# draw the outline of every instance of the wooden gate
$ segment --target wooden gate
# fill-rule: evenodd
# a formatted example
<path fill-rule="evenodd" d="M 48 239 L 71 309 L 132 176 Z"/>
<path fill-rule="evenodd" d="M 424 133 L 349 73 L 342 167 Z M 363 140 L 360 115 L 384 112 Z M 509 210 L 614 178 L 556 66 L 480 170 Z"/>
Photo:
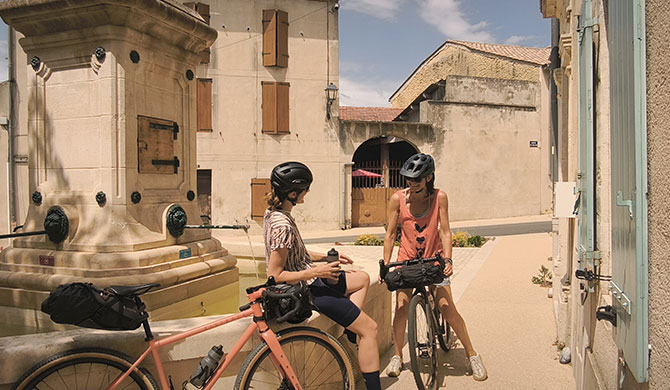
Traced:
<path fill-rule="evenodd" d="M 389 161 L 384 168 L 381 163 L 376 162 L 364 162 L 355 164 L 353 171 L 360 169 L 380 175 L 383 177 L 356 177 L 352 178 L 352 226 L 356 227 L 361 226 L 383 226 L 387 221 L 387 208 L 389 200 L 393 193 L 404 187 L 404 179 L 398 174 L 403 162 L 399 161 Z"/>

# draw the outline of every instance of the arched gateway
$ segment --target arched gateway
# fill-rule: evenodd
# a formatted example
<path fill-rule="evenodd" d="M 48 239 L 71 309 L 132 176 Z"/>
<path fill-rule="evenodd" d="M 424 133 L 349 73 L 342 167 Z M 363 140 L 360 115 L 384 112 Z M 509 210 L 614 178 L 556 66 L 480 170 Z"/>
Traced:
<path fill-rule="evenodd" d="M 353 155 L 352 182 L 352 226 L 380 226 L 386 223 L 386 208 L 390 197 L 397 189 L 405 187 L 404 179 L 398 174 L 402 165 L 411 155 L 418 152 L 417 148 L 406 140 L 393 136 L 382 136 L 369 139 L 359 146 Z"/>

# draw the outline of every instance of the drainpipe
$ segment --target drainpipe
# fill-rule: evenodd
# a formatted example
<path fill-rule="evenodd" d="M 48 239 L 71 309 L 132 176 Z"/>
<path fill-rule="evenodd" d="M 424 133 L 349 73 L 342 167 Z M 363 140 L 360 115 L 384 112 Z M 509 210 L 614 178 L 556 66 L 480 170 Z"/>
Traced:
<path fill-rule="evenodd" d="M 348 216 L 347 209 L 347 204 L 351 208 L 350 204 L 349 199 L 351 199 L 351 192 L 350 194 L 347 178 L 352 169 L 353 163 L 349 162 L 342 165 L 341 186 L 342 189 L 341 194 L 342 199 L 341 202 L 341 229 L 344 230 L 351 228 L 351 221 L 346 217 Z"/>
<path fill-rule="evenodd" d="M 560 21 L 556 18 L 552 18 L 551 23 L 551 40 L 552 48 L 550 58 L 550 107 L 551 123 L 553 150 L 552 163 L 551 169 L 552 173 L 552 181 L 555 183 L 559 181 L 558 173 L 559 171 L 559 160 L 560 162 L 558 144 L 559 140 L 558 117 L 557 86 L 554 79 L 554 71 L 560 67 L 559 45 L 560 35 Z"/>
<path fill-rule="evenodd" d="M 13 28 L 8 25 L 8 63 L 9 101 L 10 109 L 7 128 L 8 132 L 8 199 L 10 231 L 17 225 L 15 194 L 15 172 L 14 149 L 15 118 L 16 86 L 15 71 L 14 67 L 15 57 L 15 32 Z"/>

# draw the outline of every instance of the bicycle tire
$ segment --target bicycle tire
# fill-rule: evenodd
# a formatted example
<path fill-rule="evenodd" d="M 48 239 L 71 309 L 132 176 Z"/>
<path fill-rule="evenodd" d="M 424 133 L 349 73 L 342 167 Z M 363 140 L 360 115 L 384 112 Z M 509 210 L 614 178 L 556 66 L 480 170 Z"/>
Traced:
<path fill-rule="evenodd" d="M 437 383 L 436 379 L 437 369 L 437 351 L 435 331 L 431 317 L 432 315 L 427 308 L 427 304 L 424 298 L 421 294 L 416 294 L 410 299 L 408 318 L 408 338 L 410 361 L 411 367 L 418 390 L 432 390 L 436 388 Z"/>
<path fill-rule="evenodd" d="M 356 389 L 351 359 L 340 343 L 332 336 L 317 329 L 306 327 L 296 327 L 278 333 L 277 337 L 285 355 L 304 389 L 320 388 L 350 390 Z M 272 360 L 271 350 L 264 341 L 252 350 L 243 364 L 235 383 L 234 389 L 282 388 L 289 389 L 293 388 L 277 369 Z M 307 361 L 314 365 L 307 373 L 306 369 Z M 328 384 L 332 386 L 323 386 Z"/>
<path fill-rule="evenodd" d="M 434 317 L 437 322 L 437 326 L 436 331 L 441 351 L 448 352 L 450 349 L 449 338 L 450 340 L 450 326 L 446 319 L 442 314 L 437 305 L 434 305 Z"/>
<path fill-rule="evenodd" d="M 27 371 L 13 386 L 11 390 L 57 389 L 61 390 L 78 389 L 106 389 L 111 382 L 133 364 L 129 357 L 116 351 L 103 349 L 74 349 L 54 355 L 40 362 Z M 144 368 L 138 366 L 117 388 L 122 389 L 158 390 L 159 388 L 153 376 Z"/>

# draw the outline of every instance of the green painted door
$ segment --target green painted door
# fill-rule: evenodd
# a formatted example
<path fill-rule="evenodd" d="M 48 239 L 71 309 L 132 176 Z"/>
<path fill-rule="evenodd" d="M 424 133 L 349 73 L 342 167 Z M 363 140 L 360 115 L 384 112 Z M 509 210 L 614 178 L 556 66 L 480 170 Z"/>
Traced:
<path fill-rule="evenodd" d="M 578 226 L 578 240 L 577 244 L 578 260 L 578 268 L 598 273 L 597 262 L 600 256 L 597 250 L 596 231 L 596 188 L 595 184 L 596 166 L 595 143 L 595 88 L 597 65 L 594 60 L 594 30 L 597 20 L 594 16 L 592 0 L 583 0 L 578 19 L 577 52 L 578 65 L 579 129 L 578 189 L 579 193 Z M 574 347 L 573 358 L 574 373 L 578 389 L 584 388 L 588 348 L 591 344 L 593 323 L 598 300 L 596 285 L 596 281 L 580 281 L 580 294 L 573 332 Z"/>
<path fill-rule="evenodd" d="M 639 383 L 648 381 L 648 266 L 647 217 L 646 124 L 645 39 L 644 0 L 609 0 L 608 27 L 610 59 L 611 132 L 612 272 L 612 280 L 610 286 L 617 315 L 617 326 L 615 330 L 616 344 L 623 353 L 625 362 Z"/>

